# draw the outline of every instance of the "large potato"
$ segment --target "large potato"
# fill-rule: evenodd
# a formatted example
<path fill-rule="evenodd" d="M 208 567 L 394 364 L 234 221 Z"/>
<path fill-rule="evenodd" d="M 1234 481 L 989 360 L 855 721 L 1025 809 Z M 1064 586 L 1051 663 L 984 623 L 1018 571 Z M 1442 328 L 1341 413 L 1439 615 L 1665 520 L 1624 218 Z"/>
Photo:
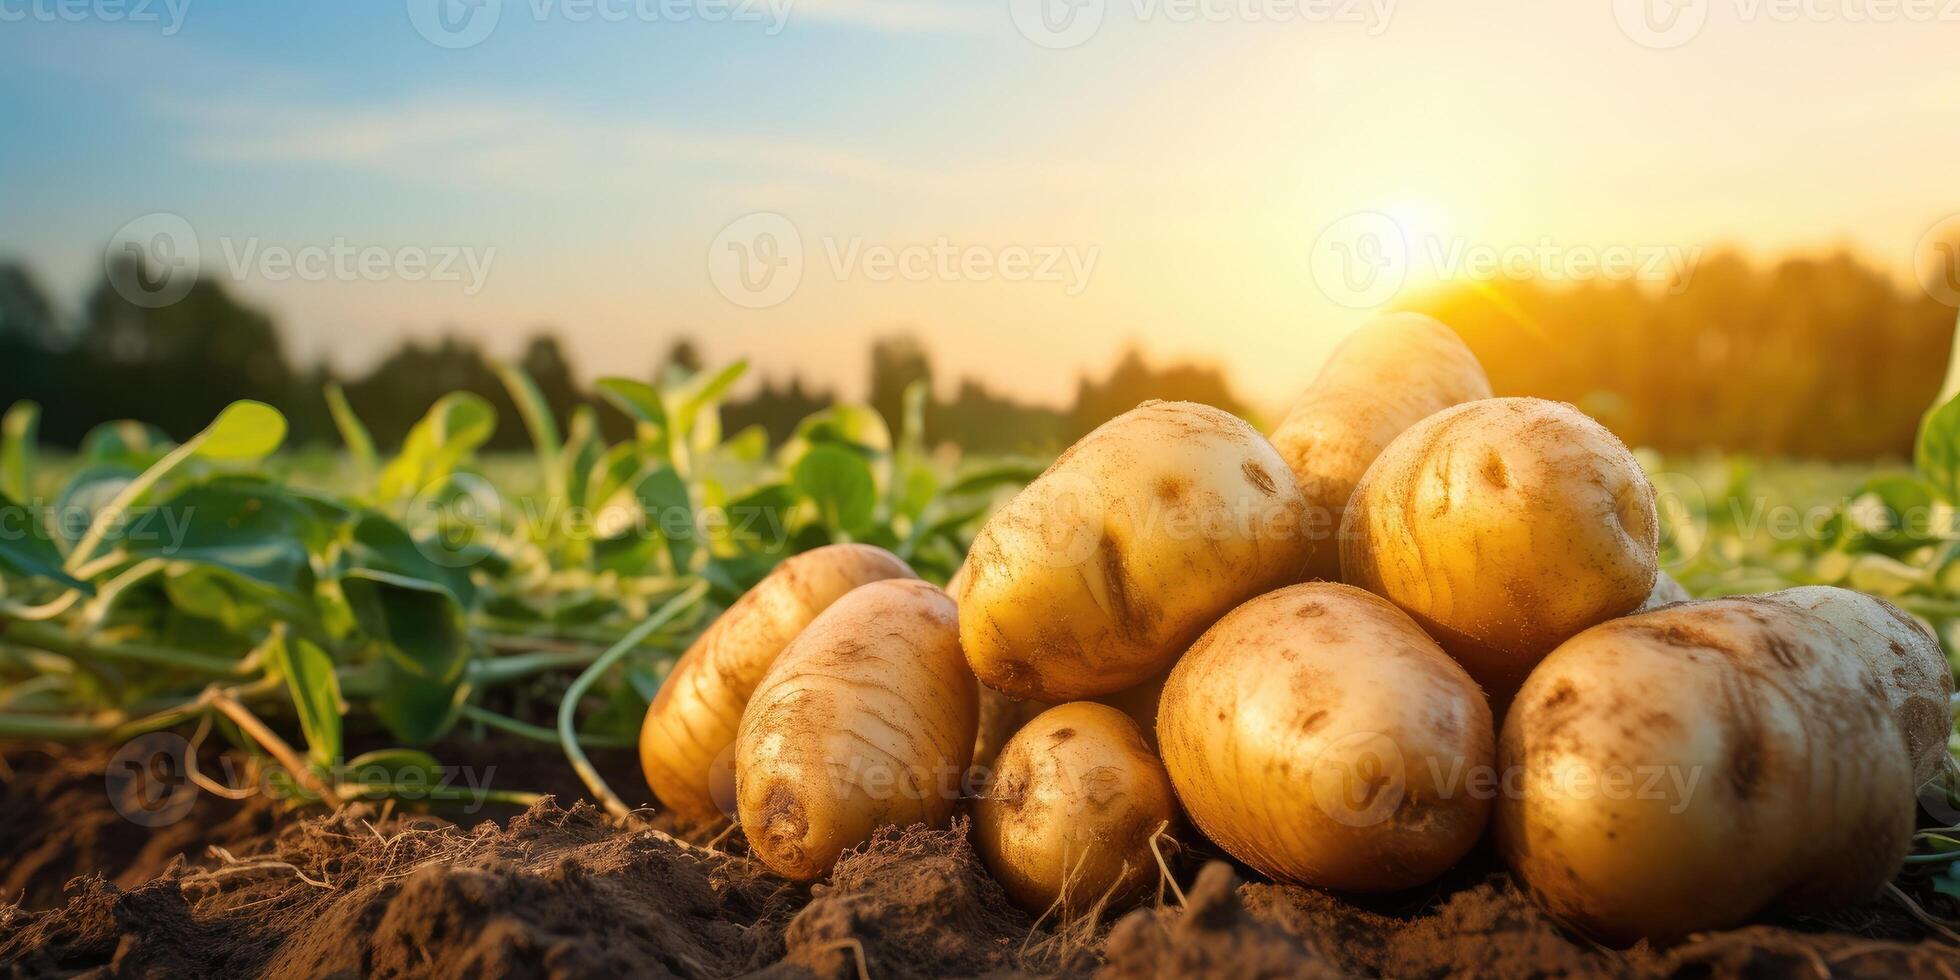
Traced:
<path fill-rule="evenodd" d="M 1159 713 L 1159 748 L 1181 803 L 1195 825 L 1234 857 L 1271 876 L 1337 889 L 1374 892 L 1406 888 L 1429 880 L 1455 864 L 1481 836 L 1495 791 L 1491 710 L 1475 684 L 1407 615 L 1378 597 L 1343 584 L 1309 582 L 1260 597 L 1236 609 L 1203 635 L 1170 673 Z"/>
<path fill-rule="evenodd" d="M 1149 750 L 1135 721 L 1118 709 L 1090 702 L 1074 702 L 1046 710 L 1021 729 L 1007 744 L 985 790 L 973 804 L 973 838 L 977 850 L 1011 899 L 1037 915 L 1060 901 L 1066 910 L 1081 911 L 1104 900 L 1120 905 L 1134 899 L 1158 879 L 1159 871 L 1150 843 L 1156 831 L 1177 817 L 1172 788 L 1159 759 Z"/>
<path fill-rule="evenodd" d="M 1136 686 L 1163 671 L 1206 626 L 1242 600 L 1299 578 L 1310 543 L 1303 532 L 1304 503 L 1290 473 L 1269 443 L 1243 421 L 1214 408 L 1190 403 L 1151 401 L 1117 417 L 1082 439 L 987 521 L 973 543 L 959 596 L 962 644 L 977 677 L 988 685 L 1017 698 L 1054 702 L 1094 698 Z"/>
<path fill-rule="evenodd" d="M 1670 938 L 1737 924 L 1774 903 L 1801 910 L 1827 908 L 1869 898 L 1896 872 L 1909 846 L 1915 807 L 1911 766 L 1877 680 L 1841 631 L 1782 602 L 1749 598 L 1683 603 L 1605 623 L 1573 637 L 1544 660 L 1522 688 L 1504 721 L 1499 759 L 1505 778 L 1496 821 L 1497 846 L 1533 894 L 1551 912 L 1611 943 Z"/>
<path fill-rule="evenodd" d="M 866 545 L 847 544 L 822 547 L 788 558 L 719 617 L 685 652 L 657 693 L 645 717 L 638 743 L 643 771 L 650 788 L 668 808 L 690 819 L 710 819 L 732 811 L 732 751 L 739 722 L 752 691 L 782 650 L 820 613 L 853 588 L 878 580 L 914 577 L 904 562 L 886 550 Z"/>
<path fill-rule="evenodd" d="M 1398 436 L 1366 472 L 1346 513 L 1342 534 L 1343 577 L 1403 608 L 1467 668 L 1499 705 L 1545 654 L 1578 631 L 1641 606 L 1656 582 L 1658 531 L 1653 491 L 1633 456 L 1614 435 L 1569 405 L 1524 397 L 1475 401 L 1437 413 Z"/>
<path fill-rule="evenodd" d="M 977 689 L 959 649 L 956 607 L 940 589 L 917 579 L 873 582 L 849 593 L 817 617 L 782 653 L 755 691 L 740 724 L 737 741 L 736 786 L 740 821 L 754 853 L 772 869 L 791 879 L 810 880 L 825 874 L 844 850 L 865 842 L 879 826 L 945 823 L 958 799 L 976 736 Z"/>
<path fill-rule="evenodd" d="M 1908 749 L 1916 784 L 1923 784 L 1941 772 L 1946 764 L 1952 725 L 1949 704 L 1953 691 L 1953 672 L 1932 630 L 1892 603 L 1860 592 L 1825 586 L 1810 586 L 1791 589 L 1761 597 L 1766 600 L 1787 603 L 1829 622 L 1847 635 L 1853 651 L 1863 658 L 1882 687 Z"/>
<path fill-rule="evenodd" d="M 1333 580 L 1340 575 L 1340 552 L 1334 537 L 1353 491 L 1368 467 L 1397 435 L 1426 417 L 1456 404 L 1493 397 L 1490 383 L 1475 356 L 1452 330 L 1430 317 L 1415 313 L 1396 313 L 1373 319 L 1343 341 L 1272 433 L 1272 443 L 1293 472 L 1305 498 L 1315 545 L 1307 567 L 1307 576 Z"/>

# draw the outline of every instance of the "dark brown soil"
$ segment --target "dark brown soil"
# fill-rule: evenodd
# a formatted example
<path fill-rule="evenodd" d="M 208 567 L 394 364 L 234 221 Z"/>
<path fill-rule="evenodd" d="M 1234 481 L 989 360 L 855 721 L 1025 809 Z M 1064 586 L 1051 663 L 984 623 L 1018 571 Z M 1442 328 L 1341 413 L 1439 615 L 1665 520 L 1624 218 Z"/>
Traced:
<path fill-rule="evenodd" d="M 761 976 L 776 977 L 1049 976 L 1178 977 L 1915 976 L 1960 978 L 1960 951 L 1925 939 L 1911 919 L 1889 905 L 1874 905 L 1832 922 L 1788 921 L 1700 937 L 1667 949 L 1602 950 L 1546 919 L 1485 855 L 1420 891 L 1362 902 L 1306 888 L 1244 881 L 1229 864 L 1191 860 L 1178 870 L 1189 903 L 1135 910 L 1109 927 L 1039 925 L 1008 905 L 965 841 L 964 829 L 887 831 L 841 862 L 827 883 L 805 888 L 778 879 L 728 845 L 702 847 L 711 829 L 611 822 L 589 804 L 541 803 L 525 812 L 466 825 L 357 805 L 332 815 L 291 813 L 264 799 L 234 803 L 203 796 L 190 818 L 151 831 L 124 820 L 107 800 L 100 757 L 14 748 L 0 799 L 0 876 L 14 905 L 0 905 L 0 976 Z M 552 754 L 504 743 L 476 750 L 533 784 L 575 793 Z M 629 759 L 606 758 L 622 791 L 633 786 Z"/>

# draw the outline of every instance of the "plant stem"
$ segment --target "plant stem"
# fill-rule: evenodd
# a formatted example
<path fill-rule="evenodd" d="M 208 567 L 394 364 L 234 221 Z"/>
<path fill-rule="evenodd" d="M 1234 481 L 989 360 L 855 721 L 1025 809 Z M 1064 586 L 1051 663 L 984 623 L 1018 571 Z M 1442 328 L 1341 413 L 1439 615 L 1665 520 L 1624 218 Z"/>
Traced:
<path fill-rule="evenodd" d="M 13 619 L 0 619 L 0 640 L 48 651 L 79 660 L 104 660 L 138 662 L 218 676 L 245 676 L 252 669 L 239 659 L 229 659 L 150 645 L 123 643 L 93 643 L 57 624 Z"/>
<path fill-rule="evenodd" d="M 574 769 L 586 785 L 614 817 L 624 818 L 632 812 L 593 767 L 578 743 L 575 731 L 577 704 L 594 682 L 649 635 L 699 601 L 708 592 L 709 584 L 702 580 L 669 601 L 630 631 L 571 682 L 561 702 L 558 715 L 558 738 Z"/>
<path fill-rule="evenodd" d="M 462 717 L 479 723 L 489 728 L 525 738 L 556 744 L 559 740 L 559 735 L 555 730 L 526 722 L 474 705 L 465 704 L 461 710 Z M 625 736 L 590 732 L 578 734 L 578 741 L 583 744 L 599 748 L 628 748 L 636 745 L 636 739 Z"/>
<path fill-rule="evenodd" d="M 339 795 L 314 772 L 303 757 L 282 738 L 240 702 L 227 693 L 220 691 L 210 697 L 211 706 L 236 724 L 244 733 L 262 746 L 289 771 L 302 787 L 324 801 L 333 802 L 340 799 Z"/>
<path fill-rule="evenodd" d="M 431 800 L 449 802 L 493 803 L 527 807 L 544 798 L 545 794 L 526 791 L 494 790 L 474 790 L 439 787 L 417 787 L 409 788 L 387 783 L 343 783 L 340 788 L 341 799 L 379 799 L 392 798 L 412 800 Z"/>
<path fill-rule="evenodd" d="M 494 686 L 560 669 L 581 668 L 590 664 L 600 655 L 599 650 L 588 653 L 539 652 L 483 659 L 472 661 L 469 669 L 473 682 L 480 686 Z"/>

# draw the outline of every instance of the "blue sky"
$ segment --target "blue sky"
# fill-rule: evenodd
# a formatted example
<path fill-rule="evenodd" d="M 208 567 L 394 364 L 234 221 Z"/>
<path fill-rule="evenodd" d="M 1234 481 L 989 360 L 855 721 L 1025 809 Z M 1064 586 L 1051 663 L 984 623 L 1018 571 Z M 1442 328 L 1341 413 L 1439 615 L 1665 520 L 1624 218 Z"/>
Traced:
<path fill-rule="evenodd" d="M 1077 48 L 1045 49 L 1018 30 L 1008 1 L 791 0 L 783 25 L 686 18 L 583 20 L 562 0 L 502 0 L 495 29 L 477 45 L 445 50 L 411 26 L 412 0 L 309 4 L 190 0 L 175 31 L 109 16 L 118 0 L 95 0 L 77 22 L 48 15 L 56 0 L 0 0 L 0 182 L 0 256 L 24 259 L 68 306 L 99 274 L 103 244 L 129 220 L 160 211 L 185 218 L 209 268 L 258 247 L 461 248 L 492 256 L 480 290 L 400 277 L 309 282 L 215 269 L 287 326 L 294 353 L 359 368 L 407 333 L 466 332 L 504 353 L 539 323 L 558 327 L 588 373 L 643 370 L 676 334 L 695 335 L 714 357 L 750 356 L 764 369 L 861 384 L 864 340 L 900 328 L 924 334 L 950 380 L 971 373 L 1029 397 L 1062 397 L 1078 371 L 1104 366 L 1124 343 L 1223 362 L 1261 400 L 1282 400 L 1368 305 L 1330 295 L 1309 255 L 1347 214 L 1385 213 L 1429 262 L 1463 247 L 1688 250 L 1729 242 L 1763 252 L 1849 245 L 1905 273 L 1927 225 L 1958 210 L 1960 22 L 1778 21 L 1742 0 L 1708 1 L 1707 26 L 1676 49 L 1643 46 L 1615 19 L 1618 0 L 1521 0 L 1494 11 L 1438 0 L 1383 1 L 1388 17 L 1251 19 L 1275 0 L 1210 0 L 1215 19 L 1181 19 L 1159 0 L 1103 0 L 1101 29 Z M 786 217 L 800 233 L 806 268 L 789 298 L 760 309 L 733 302 L 715 283 L 709 257 L 729 224 L 757 211 Z M 840 261 L 937 244 L 987 260 L 1057 249 L 1091 272 L 1079 283 L 938 272 L 907 280 Z"/>

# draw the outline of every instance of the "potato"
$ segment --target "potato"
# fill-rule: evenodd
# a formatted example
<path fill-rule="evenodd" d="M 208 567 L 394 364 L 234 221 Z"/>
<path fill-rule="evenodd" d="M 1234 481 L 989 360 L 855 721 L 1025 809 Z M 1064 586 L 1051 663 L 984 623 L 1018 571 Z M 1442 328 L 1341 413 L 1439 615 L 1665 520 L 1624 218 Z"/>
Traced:
<path fill-rule="evenodd" d="M 657 693 L 644 719 L 639 744 L 642 768 L 649 787 L 668 808 L 689 819 L 704 820 L 732 812 L 732 750 L 740 718 L 754 688 L 783 649 L 820 613 L 853 588 L 878 580 L 914 577 L 910 569 L 895 555 L 870 545 L 847 544 L 822 547 L 788 558 L 719 617 L 685 652 Z"/>
<path fill-rule="evenodd" d="M 1773 905 L 1816 911 L 1868 899 L 1898 871 L 1910 844 L 1915 808 L 1911 767 L 1878 680 L 1841 631 L 1817 617 L 1798 614 L 1785 602 L 1740 598 L 1685 603 L 1600 624 L 1572 638 L 1546 658 L 1523 686 L 1504 721 L 1499 754 L 1505 789 L 1498 803 L 1495 838 L 1500 851 L 1540 903 L 1555 915 L 1611 943 L 1670 939 L 1738 923 Z"/>
<path fill-rule="evenodd" d="M 757 858 L 785 877 L 807 881 L 827 873 L 843 850 L 865 842 L 879 826 L 944 825 L 959 797 L 975 741 L 978 711 L 976 685 L 959 650 L 956 605 L 938 588 L 919 580 L 886 580 L 854 589 L 822 613 L 787 647 L 762 680 L 741 720 L 737 739 L 736 786 L 740 823 Z"/>
<path fill-rule="evenodd" d="M 1646 599 L 1656 582 L 1658 531 L 1653 491 L 1633 456 L 1616 437 L 1569 405 L 1524 397 L 1469 402 L 1437 413 L 1398 436 L 1366 472 L 1346 513 L 1341 539 L 1343 577 L 1403 608 L 1457 659 L 1500 706 L 1546 653 L 1582 629 L 1634 610 Z"/>
<path fill-rule="evenodd" d="M 1142 895 L 1160 876 L 1150 841 L 1158 829 L 1177 818 L 1173 792 L 1161 761 L 1147 748 L 1136 722 L 1119 710 L 1091 702 L 1073 702 L 1044 711 L 1009 741 L 985 790 L 973 804 L 973 843 L 1012 901 L 1037 915 L 1060 902 L 1066 910 L 1086 910 L 1107 896 L 1111 904 L 1124 904 Z"/>
<path fill-rule="evenodd" d="M 1494 776 L 1491 710 L 1469 675 L 1395 606 L 1365 591 L 1336 583 L 1307 583 L 1264 595 L 1236 609 L 1209 630 L 1175 666 L 1165 687 L 1159 718 L 1159 747 L 1179 800 L 1194 825 L 1234 857 L 1271 876 L 1341 890 L 1376 892 L 1406 888 L 1430 880 L 1457 862 L 1481 836 L 1495 790 L 1477 781 Z"/>
<path fill-rule="evenodd" d="M 1658 570 L 1653 588 L 1636 611 L 1646 611 L 1677 602 L 1690 601 L 1693 597 L 1682 585 L 1664 570 Z"/>
<path fill-rule="evenodd" d="M 1304 502 L 1284 462 L 1264 439 L 1243 421 L 1214 408 L 1190 403 L 1151 401 L 1106 423 L 1077 443 L 987 521 L 972 545 L 960 594 L 962 645 L 979 680 L 1012 697 L 1053 702 L 1096 698 L 1135 686 L 1162 672 L 1205 627 L 1242 600 L 1299 578 L 1309 545 L 1303 533 Z"/>
<path fill-rule="evenodd" d="M 1932 630 L 1906 612 L 1884 599 L 1827 585 L 1795 588 L 1767 595 L 1763 599 L 1787 603 L 1822 618 L 1845 633 L 1878 680 L 1904 739 L 1914 771 L 1915 785 L 1921 785 L 1940 773 L 1946 764 L 1952 724 L 1948 706 L 1953 692 L 1953 672 Z"/>
<path fill-rule="evenodd" d="M 1452 330 L 1430 317 L 1415 313 L 1397 313 L 1373 319 L 1342 341 L 1272 434 L 1273 445 L 1293 472 L 1305 498 L 1315 545 L 1306 570 L 1306 576 L 1334 580 L 1341 574 L 1339 549 L 1334 537 L 1354 489 L 1370 464 L 1398 434 L 1430 415 L 1457 404 L 1492 397 L 1491 385 L 1475 356 Z"/>

